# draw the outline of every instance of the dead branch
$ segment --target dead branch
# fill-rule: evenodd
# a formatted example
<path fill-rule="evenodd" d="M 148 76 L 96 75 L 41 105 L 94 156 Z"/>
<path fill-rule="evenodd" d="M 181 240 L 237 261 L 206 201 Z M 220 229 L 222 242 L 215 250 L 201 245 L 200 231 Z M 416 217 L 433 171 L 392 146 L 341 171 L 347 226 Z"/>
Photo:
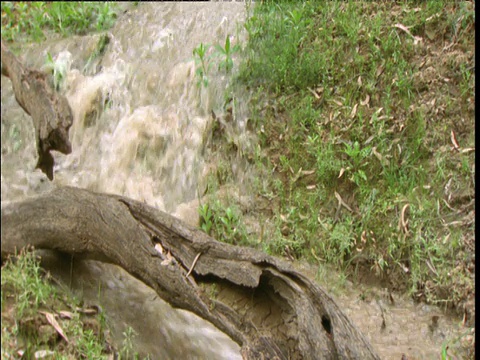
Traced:
<path fill-rule="evenodd" d="M 39 156 L 36 167 L 46 174 L 49 179 L 53 180 L 53 171 L 54 161 L 53 157 L 50 153 L 51 150 L 56 150 L 68 155 L 72 150 L 68 135 L 68 132 L 73 120 L 71 109 L 66 98 L 52 90 L 46 79 L 46 75 L 42 72 L 27 68 L 13 55 L 2 41 L 1 44 L 1 52 L 2 74 L 10 78 L 17 102 L 23 109 L 28 114 L 32 117 L 35 130 L 37 152 Z"/>
<path fill-rule="evenodd" d="M 210 322 L 241 345 L 244 358 L 253 359 L 379 359 L 368 342 L 349 320 L 335 302 L 321 287 L 293 269 L 289 264 L 279 259 L 249 248 L 235 246 L 219 242 L 200 231 L 165 213 L 139 202 L 120 196 L 100 194 L 77 188 L 62 188 L 37 198 L 9 205 L 2 209 L 1 248 L 2 260 L 29 244 L 38 249 L 49 249 L 116 264 L 152 288 L 165 300 L 175 307 L 188 310 Z"/>

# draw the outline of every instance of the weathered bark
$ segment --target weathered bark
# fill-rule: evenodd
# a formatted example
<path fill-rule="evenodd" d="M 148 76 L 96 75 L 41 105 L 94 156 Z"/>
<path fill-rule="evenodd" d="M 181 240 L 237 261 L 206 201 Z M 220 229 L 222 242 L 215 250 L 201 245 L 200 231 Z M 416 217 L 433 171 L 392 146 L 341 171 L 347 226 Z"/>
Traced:
<path fill-rule="evenodd" d="M 241 345 L 244 358 L 253 359 L 379 359 L 368 342 L 321 287 L 293 269 L 288 263 L 249 248 L 239 247 L 219 242 L 200 231 L 167 214 L 136 201 L 116 195 L 99 194 L 76 188 L 62 188 L 37 198 L 9 205 L 2 209 L 1 248 L 2 259 L 29 244 L 38 249 L 50 249 L 116 264 L 152 288 L 172 306 L 188 310 L 209 321 Z"/>
<path fill-rule="evenodd" d="M 49 151 L 56 150 L 68 155 L 72 150 L 68 135 L 68 132 L 73 120 L 71 109 L 65 97 L 53 91 L 46 80 L 46 74 L 38 71 L 29 69 L 23 66 L 13 54 L 7 49 L 2 40 L 1 50 L 2 74 L 10 78 L 17 102 L 23 109 L 28 114 L 32 117 L 35 130 L 37 152 L 39 157 L 36 167 L 46 174 L 49 179 L 53 180 L 53 172 L 54 160 Z"/>

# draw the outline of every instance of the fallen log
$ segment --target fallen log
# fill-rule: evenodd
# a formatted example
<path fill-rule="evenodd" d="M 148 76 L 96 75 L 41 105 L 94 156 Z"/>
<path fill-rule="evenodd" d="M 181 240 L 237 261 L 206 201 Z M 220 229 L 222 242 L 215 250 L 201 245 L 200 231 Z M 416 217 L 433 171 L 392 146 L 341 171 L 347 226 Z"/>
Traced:
<path fill-rule="evenodd" d="M 39 158 L 36 167 L 46 174 L 49 179 L 53 181 L 53 175 L 54 159 L 49 151 L 54 150 L 67 154 L 71 153 L 72 149 L 68 134 L 69 129 L 73 121 L 72 111 L 66 98 L 53 90 L 47 82 L 47 76 L 45 73 L 27 68 L 12 54 L 2 41 L 1 48 L 2 75 L 9 77 L 11 81 L 17 103 L 22 107 L 24 111 L 32 117 L 33 123 L 35 129 L 36 145 Z"/>
<path fill-rule="evenodd" d="M 95 193 L 82 189 L 66 187 L 47 194 L 2 208 L 1 249 L 2 260 L 31 244 L 37 249 L 49 249 L 74 255 L 78 258 L 94 259 L 118 265 L 156 291 L 160 297 L 175 307 L 190 311 L 210 322 L 242 346 L 242 356 L 247 359 L 379 359 L 371 346 L 328 294 L 321 287 L 293 269 L 288 263 L 250 248 L 240 247 L 219 242 L 200 231 L 165 213 L 144 204 L 122 196 Z"/>

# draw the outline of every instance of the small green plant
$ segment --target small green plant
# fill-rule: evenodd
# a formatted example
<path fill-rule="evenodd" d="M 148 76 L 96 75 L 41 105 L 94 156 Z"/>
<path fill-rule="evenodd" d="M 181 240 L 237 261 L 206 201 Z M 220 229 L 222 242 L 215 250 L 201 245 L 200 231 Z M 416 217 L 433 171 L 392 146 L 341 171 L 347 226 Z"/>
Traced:
<path fill-rule="evenodd" d="M 119 351 L 119 360 L 126 359 L 132 359 L 137 360 L 140 358 L 139 357 L 138 353 L 134 351 L 134 341 L 135 339 L 138 335 L 134 329 L 130 327 L 128 327 L 123 333 L 124 339 L 122 345 L 122 347 Z"/>
<path fill-rule="evenodd" d="M 355 169 L 368 165 L 368 163 L 365 163 L 365 159 L 370 155 L 371 151 L 371 147 L 366 147 L 362 149 L 358 141 L 351 143 L 347 143 L 346 142 L 344 152 L 350 158 L 352 168 Z"/>
<path fill-rule="evenodd" d="M 286 18 L 287 22 L 288 22 L 295 28 L 299 28 L 302 23 L 303 19 L 304 19 L 303 12 L 301 9 L 294 9 L 291 11 L 287 11 L 288 15 Z"/>
<path fill-rule="evenodd" d="M 199 207 L 200 223 L 200 227 L 203 231 L 221 241 L 233 244 L 246 244 L 248 239 L 246 231 L 236 210 L 232 207 L 224 207 L 219 201 L 215 201 L 208 204 L 204 204 Z"/>
<path fill-rule="evenodd" d="M 237 234 L 239 221 L 238 217 L 236 215 L 232 209 L 232 208 L 228 207 L 225 211 L 223 216 L 220 216 L 219 218 L 222 224 L 224 231 L 224 235 L 227 240 L 227 241 L 232 242 L 234 241 Z"/>
<path fill-rule="evenodd" d="M 208 73 L 211 65 L 207 56 L 207 52 L 210 46 L 201 43 L 193 50 L 193 54 L 197 66 L 196 70 L 196 74 L 198 79 L 197 85 L 199 86 L 203 85 L 204 87 L 208 87 Z"/>
<path fill-rule="evenodd" d="M 211 235 L 211 232 L 213 224 L 213 218 L 211 210 L 209 205 L 208 204 L 204 204 L 199 207 L 199 215 L 200 227 L 203 231 L 209 235 Z"/>
<path fill-rule="evenodd" d="M 93 330 L 89 329 L 85 330 L 79 328 L 78 336 L 78 340 L 76 344 L 76 352 L 79 357 L 86 357 L 95 356 L 95 354 L 102 354 L 104 346 L 103 342 L 99 340 L 99 334 L 96 334 Z"/>
<path fill-rule="evenodd" d="M 225 41 L 224 47 L 218 44 L 214 45 L 217 52 L 216 55 L 222 57 L 218 67 L 219 70 L 224 69 L 227 74 L 229 74 L 233 68 L 233 62 L 232 55 L 236 53 L 240 50 L 240 46 L 241 45 L 237 44 L 232 47 L 230 41 L 230 36 L 227 35 Z"/>
<path fill-rule="evenodd" d="M 215 52 L 209 54 L 210 45 L 208 45 L 201 43 L 193 50 L 193 55 L 195 60 L 196 66 L 197 85 L 207 87 L 210 79 L 208 77 L 210 69 L 213 64 L 212 60 L 217 57 L 221 58 L 218 65 L 218 71 L 225 69 L 226 74 L 230 74 L 234 66 L 232 55 L 240 50 L 240 46 L 237 44 L 231 47 L 230 36 L 227 35 L 224 46 L 217 44 L 214 46 Z"/>
<path fill-rule="evenodd" d="M 359 142 L 355 141 L 353 144 L 349 143 L 345 144 L 345 148 L 344 151 L 348 158 L 350 165 L 346 170 L 352 172 L 350 180 L 359 186 L 367 182 L 367 177 L 365 171 L 361 168 L 364 168 L 368 166 L 367 158 L 371 155 L 371 148 L 367 147 L 361 148 Z"/>

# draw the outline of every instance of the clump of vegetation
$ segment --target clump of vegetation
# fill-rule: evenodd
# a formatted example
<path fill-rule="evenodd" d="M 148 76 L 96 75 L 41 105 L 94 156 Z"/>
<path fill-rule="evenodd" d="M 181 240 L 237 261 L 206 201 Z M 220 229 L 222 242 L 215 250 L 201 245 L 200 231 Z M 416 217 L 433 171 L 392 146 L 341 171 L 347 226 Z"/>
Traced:
<path fill-rule="evenodd" d="M 135 334 L 132 329 L 126 329 L 124 342 L 120 350 L 116 352 L 111 342 L 104 314 L 98 311 L 98 307 L 82 308 L 81 303 L 64 288 L 55 283 L 49 274 L 41 268 L 38 260 L 33 252 L 27 252 L 6 261 L 2 267 L 1 286 L 2 328 L 2 357 L 7 359 L 19 357 L 26 358 L 34 358 L 44 356 L 51 358 L 77 358 L 96 359 L 105 358 L 116 353 L 122 359 L 139 358 L 137 353 L 133 350 L 132 340 Z"/>
<path fill-rule="evenodd" d="M 141 358 L 138 353 L 134 349 L 134 343 L 135 339 L 138 335 L 137 332 L 130 327 L 128 327 L 125 332 L 123 332 L 124 339 L 120 350 L 118 354 L 118 360 L 131 360 L 129 359 L 137 360 L 141 359 L 146 360 L 150 359 L 150 355 L 144 358 Z"/>
<path fill-rule="evenodd" d="M 109 347 L 104 335 L 105 325 L 105 320 L 101 314 L 96 313 L 93 317 L 82 314 L 76 309 L 80 309 L 79 302 L 73 298 L 66 298 L 53 284 L 49 275 L 41 269 L 38 261 L 32 253 L 26 253 L 6 262 L 2 267 L 1 285 L 2 289 L 2 358 L 13 358 L 18 355 L 22 354 L 28 358 L 34 358 L 35 354 L 45 353 L 55 357 L 69 355 L 77 357 L 98 358 L 105 355 L 104 350 Z"/>
<path fill-rule="evenodd" d="M 213 64 L 213 59 L 218 59 L 218 69 L 220 72 L 223 68 L 226 74 L 230 74 L 234 66 L 233 55 L 241 50 L 239 43 L 233 46 L 231 44 L 230 35 L 226 36 L 224 47 L 216 43 L 214 47 L 214 52 L 208 51 L 211 47 L 210 45 L 201 43 L 193 50 L 193 55 L 195 60 L 196 66 L 197 85 L 207 87 L 208 85 L 208 78 L 209 72 Z"/>
<path fill-rule="evenodd" d="M 209 235 L 212 236 L 218 240 L 235 245 L 248 245 L 249 241 L 246 230 L 241 220 L 240 211 L 232 206 L 225 206 L 218 200 L 203 204 L 199 208 L 199 214 L 200 228 Z"/>
<path fill-rule="evenodd" d="M 77 34 L 81 35 L 91 31 L 101 31 L 109 28 L 114 24 L 116 17 L 116 4 L 109 2 L 104 2 L 100 3 L 92 2 L 1 2 L 2 22 L 2 39 L 9 41 L 41 41 L 47 39 L 46 32 L 51 31 L 65 36 L 73 34 Z"/>
<path fill-rule="evenodd" d="M 227 74 L 231 73 L 233 66 L 233 62 L 232 55 L 240 51 L 240 46 L 241 45 L 237 44 L 231 47 L 230 36 L 226 35 L 225 44 L 223 47 L 217 43 L 215 46 L 216 52 L 216 56 L 221 57 L 218 67 L 219 70 L 224 69 Z"/>
<path fill-rule="evenodd" d="M 273 216 L 280 231 L 267 237 L 263 246 L 274 254 L 331 264 L 351 275 L 361 271 L 375 274 L 393 289 L 407 291 L 416 299 L 462 309 L 474 296 L 474 207 L 475 203 L 474 102 L 475 97 L 474 42 L 475 15 L 473 2 L 455 2 L 433 1 L 397 4 L 354 2 L 265 2 L 258 3 L 245 25 L 249 38 L 239 79 L 257 92 L 252 105 L 252 123 L 257 125 L 264 160 L 257 163 L 273 175 L 258 188 L 260 195 L 274 199 Z"/>

